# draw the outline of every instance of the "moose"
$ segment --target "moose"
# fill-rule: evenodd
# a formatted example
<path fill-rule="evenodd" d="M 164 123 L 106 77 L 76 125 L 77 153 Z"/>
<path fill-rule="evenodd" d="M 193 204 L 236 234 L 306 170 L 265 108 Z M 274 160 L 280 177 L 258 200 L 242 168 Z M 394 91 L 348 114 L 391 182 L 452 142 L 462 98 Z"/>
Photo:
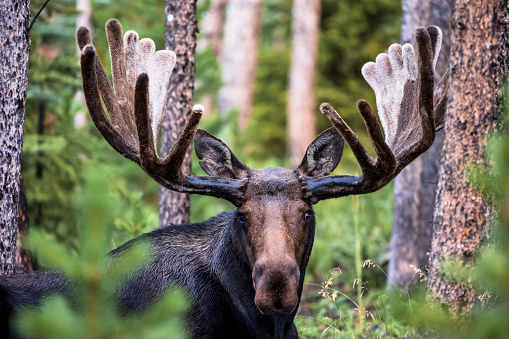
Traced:
<path fill-rule="evenodd" d="M 378 112 L 383 132 L 371 107 L 366 101 L 360 100 L 357 104 L 377 156 L 373 158 L 356 135 L 336 111 L 326 102 L 319 107 L 333 125 L 318 136 L 309 146 L 300 165 L 294 170 L 278 168 L 251 169 L 235 156 L 226 144 L 198 126 L 204 108 L 198 105 L 194 106 L 184 130 L 165 159 L 157 155 L 157 141 L 164 110 L 166 90 L 176 58 L 172 51 L 156 51 L 151 39 L 140 39 L 135 31 L 128 31 L 124 36 L 118 20 L 110 19 L 106 25 L 113 79 L 112 86 L 99 60 L 88 29 L 83 26 L 77 30 L 77 40 L 81 53 L 81 68 L 85 98 L 93 122 L 106 141 L 119 153 L 138 164 L 147 174 L 162 186 L 178 192 L 206 195 L 227 200 L 235 206 L 234 210 L 222 213 L 202 223 L 173 225 L 142 235 L 110 253 L 110 257 L 120 257 L 133 242 L 148 241 L 155 255 L 142 269 L 127 280 L 120 282 L 115 296 L 119 307 L 125 313 L 147 310 L 169 286 L 181 285 L 191 296 L 192 304 L 186 316 L 189 334 L 195 338 L 299 338 L 293 321 L 299 305 L 307 263 L 312 249 L 315 231 L 315 217 L 312 206 L 322 200 L 373 192 L 388 184 L 407 165 L 431 146 L 443 119 L 448 82 L 446 74 L 434 90 L 434 70 L 441 44 L 441 32 L 438 27 L 430 26 L 416 30 L 416 53 L 412 45 L 393 44 L 373 62 L 364 65 L 361 73 L 375 92 Z M 5 336 L 17 337 L 9 325 L 10 315 L 28 305 L 35 305 L 48 293 L 68 293 L 73 284 L 60 273 L 39 271 L 0 277 L 0 325 Z M 337 166 L 342 156 L 344 141 L 349 145 L 363 172 L 359 175 L 329 175 Z M 207 176 L 186 176 L 181 169 L 181 164 L 193 139 L 196 153 Z"/>

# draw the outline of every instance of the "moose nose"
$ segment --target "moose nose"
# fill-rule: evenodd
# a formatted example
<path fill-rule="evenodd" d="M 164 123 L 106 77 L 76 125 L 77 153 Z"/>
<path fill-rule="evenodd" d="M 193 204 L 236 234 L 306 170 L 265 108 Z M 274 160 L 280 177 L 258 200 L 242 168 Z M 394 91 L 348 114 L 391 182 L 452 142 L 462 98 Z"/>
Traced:
<path fill-rule="evenodd" d="M 255 304 L 262 313 L 269 314 L 291 313 L 298 304 L 298 285 L 300 276 L 300 272 L 295 261 L 288 260 L 286 261 L 271 262 L 267 260 L 258 260 L 253 269 L 253 280 L 255 288 Z"/>

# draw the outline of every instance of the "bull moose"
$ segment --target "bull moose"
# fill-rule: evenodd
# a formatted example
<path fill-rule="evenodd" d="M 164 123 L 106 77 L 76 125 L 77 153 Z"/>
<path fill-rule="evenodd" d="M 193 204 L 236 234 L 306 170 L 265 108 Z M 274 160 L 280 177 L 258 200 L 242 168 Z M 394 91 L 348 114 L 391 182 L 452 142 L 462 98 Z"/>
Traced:
<path fill-rule="evenodd" d="M 197 338 L 298 338 L 298 333 L 293 321 L 299 305 L 305 273 L 315 234 L 315 217 L 312 206 L 321 200 L 374 192 L 387 184 L 407 165 L 431 146 L 442 120 L 446 97 L 447 74 L 434 90 L 434 70 L 441 44 L 441 30 L 433 25 L 416 31 L 416 54 L 411 44 L 394 44 L 384 53 L 362 68 L 362 74 L 376 94 L 378 113 L 384 132 L 380 128 L 373 110 L 365 100 L 356 103 L 377 156 L 373 158 L 347 124 L 329 104 L 324 103 L 319 108 L 334 125 L 322 133 L 310 144 L 300 165 L 294 170 L 278 168 L 251 169 L 235 156 L 226 144 L 198 126 L 204 108 L 196 104 L 183 132 L 165 159 L 157 155 L 158 132 L 163 117 L 167 85 L 176 60 L 175 53 L 167 50 L 155 52 L 154 42 L 149 39 L 139 40 L 137 32 L 129 31 L 123 36 L 121 24 L 112 18 L 106 25 L 113 77 L 112 87 L 99 60 L 88 29 L 83 26 L 77 30 L 77 40 L 81 53 L 81 68 L 85 98 L 92 120 L 106 141 L 123 156 L 135 162 L 152 178 L 161 185 L 173 191 L 211 196 L 227 200 L 235 206 L 234 210 L 222 213 L 202 223 L 173 225 L 142 235 L 110 253 L 110 257 L 122 256 L 126 248 L 139 241 L 148 241 L 155 255 L 142 269 L 127 280 L 119 283 L 116 299 L 122 312 L 142 311 L 155 302 L 168 287 L 178 285 L 186 289 L 193 301 L 186 317 L 190 335 Z M 59 273 L 41 271 L 0 277 L 0 319 L 4 336 L 17 337 L 9 325 L 9 315 L 27 305 L 34 305 L 49 292 L 68 293 L 73 284 Z M 336 168 L 342 156 L 344 141 L 349 145 L 362 170 L 362 175 L 327 175 Z M 188 176 L 182 173 L 181 165 L 192 140 L 201 166 L 208 176 Z M 104 112 L 101 98 L 108 113 Z"/>

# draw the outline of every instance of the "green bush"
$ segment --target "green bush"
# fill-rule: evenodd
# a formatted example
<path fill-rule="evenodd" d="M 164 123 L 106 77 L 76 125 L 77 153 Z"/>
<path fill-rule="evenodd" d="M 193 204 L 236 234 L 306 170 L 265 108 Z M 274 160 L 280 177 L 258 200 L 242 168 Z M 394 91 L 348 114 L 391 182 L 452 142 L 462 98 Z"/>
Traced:
<path fill-rule="evenodd" d="M 106 190 L 108 178 L 98 171 L 87 170 L 85 174 L 84 185 L 76 197 L 81 212 L 78 221 L 80 231 L 78 252 L 71 252 L 63 245 L 57 242 L 54 237 L 40 230 L 31 230 L 29 238 L 33 252 L 38 256 L 40 263 L 46 267 L 56 269 L 67 276 L 72 290 L 68 299 L 58 294 L 44 298 L 40 307 L 27 308 L 15 318 L 17 330 L 28 338 L 182 338 L 186 336 L 182 315 L 186 308 L 186 298 L 181 291 L 174 289 L 170 290 L 154 305 L 146 312 L 121 315 L 114 297 L 118 283 L 142 268 L 144 264 L 151 256 L 149 244 L 138 242 L 121 257 L 114 260 L 106 256 L 112 238 L 113 200 L 111 194 Z"/>

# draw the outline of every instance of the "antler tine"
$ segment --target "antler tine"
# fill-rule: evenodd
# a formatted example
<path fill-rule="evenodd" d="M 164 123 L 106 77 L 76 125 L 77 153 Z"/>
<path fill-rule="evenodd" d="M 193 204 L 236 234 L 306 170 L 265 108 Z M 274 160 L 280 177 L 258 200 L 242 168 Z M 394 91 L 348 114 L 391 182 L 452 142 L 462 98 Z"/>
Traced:
<path fill-rule="evenodd" d="M 157 156 L 154 146 L 151 119 L 148 109 L 149 105 L 148 76 L 143 73 L 138 78 L 136 85 L 135 113 L 140 145 L 140 162 L 140 166 L 155 180 L 166 188 L 185 193 L 193 193 L 213 196 L 230 201 L 234 205 L 239 206 L 242 201 L 247 180 L 238 180 L 223 178 L 203 176 L 187 176 L 182 173 L 181 167 L 187 151 L 195 136 L 204 108 L 200 105 L 195 105 L 183 132 L 179 137 L 166 158 L 162 159 Z"/>
<path fill-rule="evenodd" d="M 332 123 L 336 128 L 343 138 L 349 145 L 363 172 L 373 167 L 375 162 L 373 158 L 369 154 L 358 137 L 335 110 L 332 106 L 327 103 L 322 103 L 320 107 L 320 111 L 327 116 Z"/>
<path fill-rule="evenodd" d="M 386 185 L 407 165 L 431 146 L 434 140 L 436 131 L 435 120 L 443 118 L 448 82 L 446 76 L 435 92 L 441 97 L 435 99 L 433 90 L 434 80 L 434 70 L 441 44 L 441 30 L 436 26 L 431 27 L 418 29 L 416 33 L 417 51 L 417 63 L 412 45 L 401 46 L 394 43 L 389 49 L 388 54 L 380 54 L 376 59 L 376 63 L 367 63 L 362 70 L 363 75 L 375 92 L 380 119 L 385 131 L 385 140 L 370 105 L 364 100 L 359 101 L 358 108 L 365 122 L 367 130 L 378 157 L 374 159 L 370 156 L 358 138 L 329 104 L 322 104 L 321 110 L 329 119 L 349 145 L 361 167 L 362 175 L 358 176 L 341 175 L 321 178 L 302 177 L 304 196 L 314 203 L 320 200 L 354 194 L 360 194 L 372 192 Z"/>
<path fill-rule="evenodd" d="M 134 122 L 129 126 L 129 121 L 134 120 L 134 115 L 132 112 L 133 119 L 124 119 L 124 115 L 128 115 L 129 108 L 125 106 L 121 107 L 118 102 L 116 96 L 105 71 L 97 55 L 95 55 L 95 66 L 97 83 L 99 91 L 110 117 L 109 124 L 111 120 L 111 123 L 114 129 L 118 130 L 119 134 L 122 135 L 126 142 L 128 142 L 133 150 L 138 150 L 138 142 L 135 129 Z M 84 47 L 87 45 L 92 45 L 91 37 L 88 28 L 82 26 L 78 30 L 76 35 L 79 48 L 83 52 Z M 134 96 L 134 89 L 133 91 L 133 98 Z"/>
<path fill-rule="evenodd" d="M 128 85 L 126 75 L 126 63 L 122 27 L 119 21 L 115 19 L 111 19 L 105 24 L 111 60 L 111 68 L 113 81 L 113 85 L 117 99 L 122 105 L 128 105 L 129 101 L 128 96 Z"/>
<path fill-rule="evenodd" d="M 435 137 L 434 108 L 434 71 L 437 58 L 433 54 L 431 35 L 429 29 L 421 28 L 417 30 L 416 36 L 417 48 L 418 52 L 419 78 L 418 77 L 420 88 L 419 103 L 421 118 L 421 126 L 422 130 L 421 139 L 418 144 L 421 145 L 421 149 L 431 147 Z M 432 28 L 438 29 L 436 26 Z"/>
<path fill-rule="evenodd" d="M 125 157 L 139 164 L 138 150 L 134 148 L 132 144 L 128 143 L 124 138 L 113 126 L 107 117 L 102 106 L 98 89 L 97 73 L 99 73 L 96 68 L 97 65 L 96 60 L 97 57 L 94 45 L 87 45 L 82 49 L 81 62 L 81 66 L 85 99 L 91 116 L 94 123 L 103 137 L 114 149 Z"/>
<path fill-rule="evenodd" d="M 163 178 L 170 178 L 181 185 L 185 184 L 185 177 L 181 170 L 181 167 L 187 151 L 193 140 L 197 130 L 199 122 L 203 113 L 203 106 L 199 105 L 195 105 L 188 121 L 183 132 L 178 139 L 165 159 L 160 159 L 155 151 L 152 128 L 151 117 L 148 113 L 149 101 L 149 94 L 148 89 L 149 83 L 147 74 L 144 73 L 139 75 L 136 85 L 135 98 L 135 115 L 140 145 L 145 145 L 140 150 L 140 165 L 150 174 Z"/>
<path fill-rule="evenodd" d="M 384 138 L 377 121 L 374 113 L 370 106 L 365 100 L 360 100 L 357 105 L 359 111 L 364 120 L 368 134 L 374 147 L 375 151 L 378 156 L 376 160 L 371 157 L 360 140 L 357 136 L 344 121 L 339 114 L 335 111 L 333 107 L 326 103 L 322 104 L 320 107 L 321 112 L 326 115 L 344 139 L 349 145 L 360 166 L 363 173 L 364 179 L 372 181 L 390 174 L 396 169 L 396 160 L 391 150 L 385 142 Z"/>
<path fill-rule="evenodd" d="M 138 37 L 134 31 L 134 36 L 130 39 L 126 32 L 127 45 L 124 44 L 124 40 L 122 27 L 119 21 L 115 19 L 109 19 L 105 26 L 109 48 L 110 57 L 114 92 L 114 111 L 110 113 L 112 124 L 116 127 L 121 130 L 121 132 L 133 145 L 137 145 L 136 128 L 134 121 L 134 93 L 135 79 L 130 85 L 128 77 L 134 70 L 127 67 L 127 60 L 137 59 L 137 55 L 132 55 L 137 52 L 137 48 L 133 47 L 133 44 L 137 43 Z M 134 65 L 128 64 L 131 68 Z M 109 89 L 111 87 L 108 80 Z"/>

